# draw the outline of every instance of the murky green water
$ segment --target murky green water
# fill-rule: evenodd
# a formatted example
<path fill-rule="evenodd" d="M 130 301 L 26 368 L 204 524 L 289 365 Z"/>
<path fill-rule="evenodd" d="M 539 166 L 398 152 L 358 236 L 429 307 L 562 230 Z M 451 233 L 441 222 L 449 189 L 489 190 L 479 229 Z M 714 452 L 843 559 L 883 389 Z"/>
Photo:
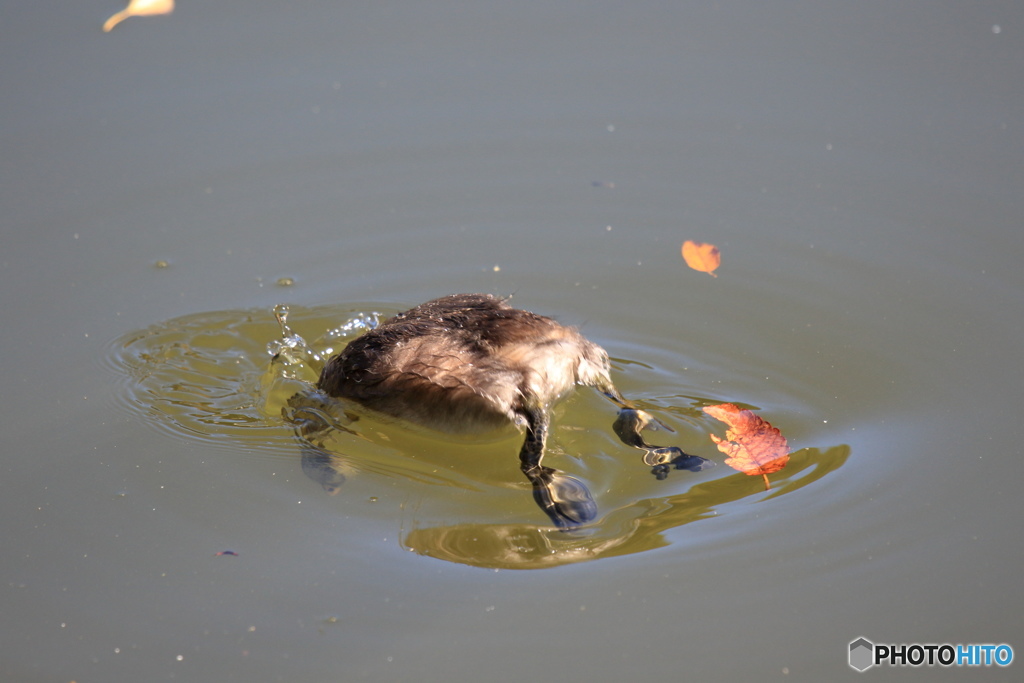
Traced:
<path fill-rule="evenodd" d="M 1006 643 L 1021 649 L 1017 519 L 1021 518 L 1020 341 L 1024 333 L 1023 204 L 1024 16 L 1017 5 L 967 2 L 768 5 L 737 2 L 477 6 L 455 3 L 339 7 L 332 3 L 181 6 L 170 17 L 132 18 L 105 35 L 98 28 L 117 7 L 27 8 L 3 24 L 0 299 L 5 453 L 0 460 L 4 611 L 0 671 L 3 681 L 211 681 L 828 680 L 857 675 L 847 664 L 847 645 L 860 635 L 878 643 Z M 333 496 L 303 470 L 301 452 L 279 409 L 307 376 L 282 377 L 266 347 L 280 336 L 273 307 L 289 303 L 294 330 L 323 348 L 342 342 L 373 318 L 458 290 L 513 294 L 515 304 L 576 326 L 611 353 L 616 386 L 676 430 L 670 443 L 717 461 L 717 468 L 658 479 L 612 433 L 613 406 L 583 389 L 556 407 L 550 464 L 587 481 L 601 510 L 595 525 L 571 534 L 551 530 L 518 469 L 515 431 L 482 440 L 447 439 L 380 420 L 362 419 L 330 444 L 346 479 Z M 725 431 L 699 407 L 725 401 L 751 407 L 785 433 L 794 456 L 771 485 L 727 469 L 708 435 Z M 865 676 L 1013 680 L 1012 668 L 871 669 Z M 717 279 L 685 268 L 678 249 L 685 238 L 717 243 L 724 257 Z"/>
<path fill-rule="evenodd" d="M 773 498 L 802 488 L 844 465 L 850 452 L 847 445 L 798 449 L 768 495 L 760 495 L 761 483 L 723 467 L 717 474 L 671 473 L 672 482 L 658 479 L 640 456 L 607 436 L 610 409 L 582 399 L 561 414 L 546 462 L 569 472 L 588 471 L 587 478 L 599 487 L 600 519 L 572 532 L 551 528 L 539 510 L 522 504 L 531 499 L 518 467 L 518 438 L 510 428 L 485 440 L 434 434 L 364 414 L 355 416 L 341 404 L 323 445 L 322 459 L 303 454 L 291 423 L 292 397 L 312 390 L 323 361 L 378 321 L 385 306 L 340 305 L 287 311 L 289 328 L 285 339 L 272 312 L 264 310 L 228 311 L 187 316 L 123 336 L 112 344 L 111 363 L 125 378 L 122 394 L 126 409 L 174 434 L 278 457 L 293 468 L 299 467 L 331 495 L 347 493 L 344 483 L 356 475 L 371 478 L 362 487 L 388 486 L 410 509 L 401 519 L 400 544 L 420 554 L 481 567 L 523 569 L 545 568 L 666 546 L 665 531 L 726 512 L 730 503 L 754 496 Z M 706 436 L 716 429 L 700 408 L 716 401 L 696 396 L 657 396 L 647 392 L 637 405 L 655 413 L 672 432 L 647 437 L 660 443 L 684 436 L 689 451 L 715 452 Z M 634 360 L 614 359 L 621 375 L 670 372 Z M 307 342 L 291 334 L 299 328 L 313 331 L 308 355 L 301 353 Z M 665 359 L 680 367 L 685 358 Z M 315 405 L 320 414 L 333 406 Z M 792 422 L 799 420 L 799 409 L 792 411 Z"/>

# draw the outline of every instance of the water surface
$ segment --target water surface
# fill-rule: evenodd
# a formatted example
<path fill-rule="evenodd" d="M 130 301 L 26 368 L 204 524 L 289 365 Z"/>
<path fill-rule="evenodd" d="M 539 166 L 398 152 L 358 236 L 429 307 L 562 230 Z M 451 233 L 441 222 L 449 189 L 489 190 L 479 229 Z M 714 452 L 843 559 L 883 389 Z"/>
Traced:
<path fill-rule="evenodd" d="M 0 182 L 5 454 L 1 460 L 4 615 L 0 675 L 10 681 L 637 680 L 833 680 L 849 674 L 846 645 L 860 635 L 877 642 L 1021 643 L 1017 546 L 1022 470 L 1019 442 L 1022 235 L 1024 16 L 1017 4 L 996 2 L 806 3 L 733 2 L 476 6 L 457 2 L 339 7 L 336 3 L 181 5 L 172 16 L 130 19 L 105 35 L 98 28 L 115 7 L 21 8 L 4 22 Z M 616 385 L 674 427 L 673 444 L 719 461 L 718 468 L 656 480 L 610 432 L 614 409 L 594 392 L 580 391 L 557 408 L 552 463 L 589 481 L 603 513 L 588 537 L 551 533 L 515 466 L 516 433 L 481 443 L 452 442 L 382 423 L 356 435 L 341 433 L 352 474 L 335 496 L 304 474 L 291 431 L 267 410 L 267 343 L 279 337 L 272 307 L 290 303 L 300 334 L 313 340 L 362 313 L 388 313 L 457 290 L 513 294 L 515 304 L 578 326 L 612 355 Z M 751 407 L 785 432 L 795 455 L 771 489 L 722 465 L 699 406 L 724 400 Z M 717 279 L 685 268 L 678 252 L 684 238 L 717 243 L 725 257 Z M 1009 678 L 1014 670 L 928 670 L 929 679 Z"/>
<path fill-rule="evenodd" d="M 357 476 L 377 475 L 358 488 L 389 487 L 402 504 L 400 543 L 406 548 L 424 555 L 482 567 L 524 569 L 549 567 L 658 548 L 669 543 L 662 532 L 690 522 L 726 513 L 728 504 L 758 493 L 761 483 L 726 469 L 717 478 L 674 469 L 666 474 L 642 464 L 641 452 L 629 450 L 602 431 L 598 420 L 610 421 L 610 406 L 588 405 L 590 414 L 560 409 L 545 464 L 585 476 L 598 491 L 599 519 L 576 530 L 553 529 L 538 510 L 521 505 L 532 498 L 518 470 L 517 446 L 522 437 L 513 428 L 482 436 L 457 437 L 414 428 L 360 409 L 358 404 L 324 401 L 313 386 L 326 359 L 385 316 L 372 306 L 339 305 L 306 309 L 278 306 L 272 311 L 224 311 L 182 317 L 124 336 L 112 343 L 110 365 L 123 376 L 123 407 L 170 433 L 280 458 L 294 469 L 297 465 L 329 494 L 354 495 L 348 481 Z M 647 440 L 663 445 L 684 431 L 689 450 L 713 451 L 701 432 L 711 433 L 713 421 L 700 410 L 716 401 L 695 396 L 655 396 L 651 380 L 637 406 L 660 416 Z M 768 498 L 795 491 L 838 469 L 850 454 L 847 445 L 825 450 L 806 448 L 796 451 Z M 310 416 L 317 422 L 316 449 L 306 448 L 294 425 Z M 623 376 L 658 373 L 658 367 L 616 359 Z M 297 332 L 300 328 L 322 332 L 308 342 Z M 679 367 L 685 358 L 665 359 Z M 385 504 L 364 511 L 388 509 Z"/>

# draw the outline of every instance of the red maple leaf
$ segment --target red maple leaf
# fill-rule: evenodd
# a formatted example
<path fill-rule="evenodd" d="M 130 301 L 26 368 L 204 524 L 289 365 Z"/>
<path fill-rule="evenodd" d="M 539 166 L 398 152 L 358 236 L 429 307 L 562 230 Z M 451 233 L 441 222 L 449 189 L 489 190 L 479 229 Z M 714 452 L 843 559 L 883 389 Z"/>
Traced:
<path fill-rule="evenodd" d="M 780 470 L 786 465 L 789 459 L 789 450 L 787 440 L 779 430 L 750 410 L 742 410 L 730 403 L 703 407 L 703 412 L 729 425 L 725 439 L 710 435 L 719 450 L 729 456 L 724 462 L 731 467 L 752 476 L 760 474 L 764 479 L 766 491 L 771 487 L 767 475 Z"/>

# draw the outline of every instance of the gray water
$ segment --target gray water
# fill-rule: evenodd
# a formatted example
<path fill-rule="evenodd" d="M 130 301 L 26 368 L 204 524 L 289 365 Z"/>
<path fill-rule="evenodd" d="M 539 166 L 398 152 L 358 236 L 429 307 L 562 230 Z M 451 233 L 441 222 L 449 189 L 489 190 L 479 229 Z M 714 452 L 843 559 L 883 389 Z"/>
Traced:
<path fill-rule="evenodd" d="M 1020 650 L 1021 373 L 1024 230 L 1024 8 L 1013 2 L 766 3 L 742 0 L 712 3 L 181 3 L 172 16 L 129 19 L 106 35 L 99 28 L 118 5 L 12 8 L 0 32 L 3 364 L 1 678 L 12 681 L 205 681 L 832 680 L 859 675 L 847 665 L 847 645 L 860 635 L 876 643 L 1006 643 Z M 337 442 L 351 476 L 333 497 L 302 473 L 297 445 L 277 415 L 267 344 L 279 338 L 272 307 L 291 304 L 297 330 L 311 340 L 361 314 L 387 313 L 457 290 L 513 294 L 515 304 L 577 326 L 611 353 L 617 386 L 677 431 L 657 437 L 719 462 L 714 469 L 657 479 L 611 434 L 612 406 L 584 389 L 556 408 L 551 464 L 589 481 L 602 517 L 578 539 L 550 529 L 517 469 L 515 433 L 474 444 L 376 422 Z M 707 435 L 725 430 L 699 408 L 720 401 L 751 407 L 786 434 L 794 456 L 771 487 L 728 469 Z M 1012 668 L 871 669 L 864 677 L 1014 680 Z M 686 238 L 717 243 L 724 257 L 716 279 L 686 268 L 678 250 Z"/>

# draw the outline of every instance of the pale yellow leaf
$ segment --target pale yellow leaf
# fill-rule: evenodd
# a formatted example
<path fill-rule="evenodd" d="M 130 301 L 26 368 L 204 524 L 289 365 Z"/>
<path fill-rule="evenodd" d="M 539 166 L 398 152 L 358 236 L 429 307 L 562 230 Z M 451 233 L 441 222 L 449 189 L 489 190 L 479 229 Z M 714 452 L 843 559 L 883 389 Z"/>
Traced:
<path fill-rule="evenodd" d="M 131 0 L 126 8 L 112 15 L 105 23 L 103 27 L 103 32 L 109 32 L 118 24 L 126 18 L 134 16 L 143 16 L 167 14 L 171 13 L 174 8 L 174 0 Z"/>

